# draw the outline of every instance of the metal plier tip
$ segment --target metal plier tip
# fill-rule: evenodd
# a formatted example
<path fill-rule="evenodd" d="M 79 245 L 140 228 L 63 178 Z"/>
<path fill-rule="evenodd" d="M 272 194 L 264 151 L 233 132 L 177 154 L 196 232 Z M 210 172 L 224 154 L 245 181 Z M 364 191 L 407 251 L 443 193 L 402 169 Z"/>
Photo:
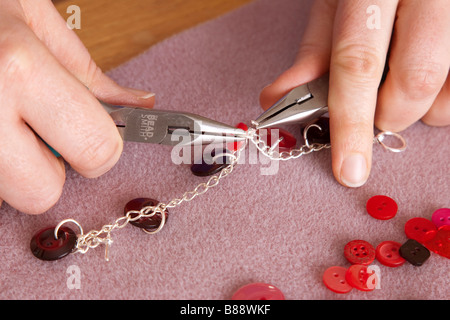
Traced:
<path fill-rule="evenodd" d="M 328 112 L 328 95 L 329 75 L 327 74 L 320 78 L 295 88 L 291 91 L 275 104 L 259 116 L 254 122 L 256 129 L 261 129 L 285 124 L 294 123 L 306 124 L 307 123 L 318 118 Z"/>

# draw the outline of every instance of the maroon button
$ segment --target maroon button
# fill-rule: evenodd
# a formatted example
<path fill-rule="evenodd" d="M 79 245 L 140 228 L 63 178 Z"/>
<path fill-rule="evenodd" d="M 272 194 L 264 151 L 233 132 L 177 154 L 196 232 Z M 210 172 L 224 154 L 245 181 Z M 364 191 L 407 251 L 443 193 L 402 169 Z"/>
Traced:
<path fill-rule="evenodd" d="M 416 217 L 418 218 L 413 218 L 407 221 L 405 225 L 405 233 L 408 238 L 418 241 L 419 243 L 423 243 L 432 239 L 433 239 L 437 232 L 436 226 L 429 220 L 421 217 Z"/>
<path fill-rule="evenodd" d="M 272 285 L 264 283 L 252 283 L 242 287 L 236 291 L 234 295 L 232 296 L 232 300 L 285 300 L 283 293 L 279 289 Z"/>
<path fill-rule="evenodd" d="M 158 228 L 160 226 L 162 219 L 161 213 L 157 212 L 154 216 L 148 217 L 142 217 L 135 221 L 130 221 L 130 224 L 137 227 L 145 229 L 151 231 Z M 137 198 L 130 201 L 125 205 L 124 210 L 124 216 L 130 211 L 139 211 L 145 207 L 153 206 L 153 207 L 159 204 L 158 200 L 147 198 Z M 165 215 L 165 218 L 167 221 L 169 213 L 167 209 L 164 211 Z M 138 216 L 138 213 L 132 213 L 129 215 L 133 218 Z M 151 211 L 147 214 L 149 214 L 153 211 Z"/>
<path fill-rule="evenodd" d="M 384 265 L 390 267 L 398 267 L 404 264 L 407 261 L 400 255 L 399 250 L 402 245 L 400 243 L 392 241 L 384 241 L 379 244 L 376 249 L 376 257 L 379 262 Z"/>
<path fill-rule="evenodd" d="M 58 237 L 56 240 L 54 233 L 56 227 L 48 227 L 37 232 L 32 238 L 30 244 L 30 248 L 34 256 L 41 260 L 50 261 L 61 259 L 67 255 L 72 252 L 75 247 L 77 241 L 77 237 L 73 230 L 69 228 L 65 227 L 60 227 L 58 231 Z"/>
<path fill-rule="evenodd" d="M 332 291 L 336 293 L 341 293 L 341 294 L 350 292 L 354 288 L 350 285 L 349 285 L 345 278 L 346 273 L 347 269 L 343 267 L 338 266 L 334 266 L 329 268 L 324 272 L 323 277 L 323 281 L 326 287 Z"/>
<path fill-rule="evenodd" d="M 424 243 L 425 247 L 427 247 L 429 250 L 434 252 L 449 259 L 450 259 L 450 226 L 444 225 L 439 228 L 434 238 Z"/>
<path fill-rule="evenodd" d="M 370 267 L 363 265 L 352 265 L 347 269 L 345 278 L 350 285 L 355 288 L 362 291 L 371 291 L 375 289 L 378 283 L 378 278 L 374 270 L 371 270 Z"/>
<path fill-rule="evenodd" d="M 216 154 L 216 149 L 213 149 L 210 155 L 206 155 L 202 156 L 200 163 L 195 163 L 191 165 L 191 171 L 194 175 L 202 177 L 209 176 L 213 175 L 219 172 L 223 169 L 227 167 L 232 161 L 232 157 L 227 155 L 232 153 L 226 149 L 217 151 L 222 153 L 217 155 L 217 159 L 214 159 Z"/>
<path fill-rule="evenodd" d="M 330 135 L 329 118 L 325 117 L 320 117 L 314 124 L 320 127 L 320 130 L 318 127 L 314 126 L 309 127 L 307 133 L 307 138 L 309 143 L 312 144 L 316 143 L 321 144 L 326 144 L 330 143 Z"/>
<path fill-rule="evenodd" d="M 440 208 L 433 213 L 431 220 L 436 226 L 438 228 L 444 225 L 450 226 L 450 208 Z"/>
<path fill-rule="evenodd" d="M 353 240 L 346 244 L 344 248 L 344 256 L 351 264 L 369 265 L 374 261 L 375 257 L 375 249 L 371 244 L 366 241 L 362 240 Z"/>
<path fill-rule="evenodd" d="M 391 198 L 387 196 L 381 195 L 376 195 L 368 200 L 366 204 L 366 209 L 369 214 L 373 217 L 380 220 L 388 220 L 393 218 L 396 214 L 398 210 L 398 206 L 396 202 Z"/>

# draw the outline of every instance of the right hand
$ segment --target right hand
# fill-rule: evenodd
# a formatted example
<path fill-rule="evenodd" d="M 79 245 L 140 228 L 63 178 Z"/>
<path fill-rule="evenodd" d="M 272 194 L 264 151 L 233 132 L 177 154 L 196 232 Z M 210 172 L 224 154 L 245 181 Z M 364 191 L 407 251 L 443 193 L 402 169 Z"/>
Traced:
<path fill-rule="evenodd" d="M 85 177 L 92 178 L 100 176 L 113 167 L 121 155 L 123 142 L 112 120 L 99 103 L 97 99 L 114 104 L 129 105 L 152 108 L 154 103 L 154 95 L 143 91 L 120 87 L 103 73 L 94 63 L 87 50 L 74 32 L 67 28 L 66 23 L 49 0 L 36 1 L 32 0 L 0 0 L 0 198 L 23 213 L 36 214 L 45 212 L 57 202 L 61 194 L 65 179 L 65 172 L 63 160 L 54 156 L 47 146 L 37 137 L 36 133 L 62 155 L 64 159 L 78 172 Z"/>

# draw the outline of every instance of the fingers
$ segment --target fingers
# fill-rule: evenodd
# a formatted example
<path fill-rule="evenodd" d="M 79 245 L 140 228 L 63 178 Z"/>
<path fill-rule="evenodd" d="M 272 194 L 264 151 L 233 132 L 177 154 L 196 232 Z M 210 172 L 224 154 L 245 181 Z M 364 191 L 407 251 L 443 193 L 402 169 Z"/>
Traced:
<path fill-rule="evenodd" d="M 447 76 L 447 80 L 438 96 L 434 102 L 433 106 L 431 108 L 422 119 L 424 123 L 433 126 L 445 126 L 450 125 L 450 80 Z"/>
<path fill-rule="evenodd" d="M 447 78 L 450 65 L 450 19 L 442 12 L 450 12 L 450 2 L 446 0 L 426 1 L 412 0 L 400 2 L 391 49 L 391 55 L 389 63 L 390 71 L 380 91 L 375 122 L 378 128 L 382 130 L 399 131 L 403 130 L 421 118 L 426 114 L 425 121 L 440 124 L 448 123 L 448 117 L 442 117 L 449 102 L 448 85 L 442 88 Z M 431 112 L 427 113 L 433 104 L 435 104 Z M 442 115 L 440 120 L 438 114 Z"/>
<path fill-rule="evenodd" d="M 87 49 L 73 31 L 66 27 L 66 23 L 54 7 L 51 1 L 44 1 L 38 5 L 31 1 L 23 1 L 23 5 L 24 9 L 27 13 L 27 22 L 37 36 L 45 45 L 57 60 L 78 79 L 98 98 L 108 103 L 120 105 L 127 105 L 151 108 L 154 104 L 154 94 L 146 91 L 132 89 L 121 87 L 102 72 L 92 59 Z"/>
<path fill-rule="evenodd" d="M 260 97 L 260 103 L 263 109 L 267 109 L 280 99 L 292 89 L 300 85 L 315 79 L 328 71 L 331 51 L 332 33 L 334 19 L 337 1 L 333 0 L 318 0 L 313 3 L 310 15 L 310 19 L 301 43 L 295 62 L 292 67 L 278 77 L 273 83 L 262 90 Z"/>
<path fill-rule="evenodd" d="M 334 26 L 333 45 L 330 68 L 329 108 L 332 151 L 332 165 L 335 178 L 342 184 L 349 187 L 358 187 L 364 184 L 368 178 L 371 166 L 373 135 L 373 119 L 376 105 L 378 88 L 383 72 L 396 10 L 397 1 L 380 1 L 381 13 L 381 29 L 370 29 L 366 27 L 368 15 L 366 13 L 368 7 L 373 5 L 373 1 L 359 0 L 349 0 L 347 1 L 339 1 Z"/>

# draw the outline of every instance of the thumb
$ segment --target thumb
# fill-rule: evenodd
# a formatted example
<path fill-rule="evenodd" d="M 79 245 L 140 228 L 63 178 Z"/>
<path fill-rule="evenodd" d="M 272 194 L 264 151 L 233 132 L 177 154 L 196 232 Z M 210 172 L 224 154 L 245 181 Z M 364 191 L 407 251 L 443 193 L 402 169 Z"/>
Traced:
<path fill-rule="evenodd" d="M 65 20 L 61 16 L 54 6 L 51 1 L 44 1 L 37 5 L 32 1 L 23 1 L 23 8 L 27 23 L 40 40 L 44 43 L 49 50 L 60 63 L 91 91 L 93 95 L 99 99 L 112 104 L 133 106 L 149 108 L 153 107 L 155 99 L 153 93 L 146 91 L 122 87 L 103 73 L 93 60 L 90 55 L 87 49 L 75 33 L 68 28 Z"/>

